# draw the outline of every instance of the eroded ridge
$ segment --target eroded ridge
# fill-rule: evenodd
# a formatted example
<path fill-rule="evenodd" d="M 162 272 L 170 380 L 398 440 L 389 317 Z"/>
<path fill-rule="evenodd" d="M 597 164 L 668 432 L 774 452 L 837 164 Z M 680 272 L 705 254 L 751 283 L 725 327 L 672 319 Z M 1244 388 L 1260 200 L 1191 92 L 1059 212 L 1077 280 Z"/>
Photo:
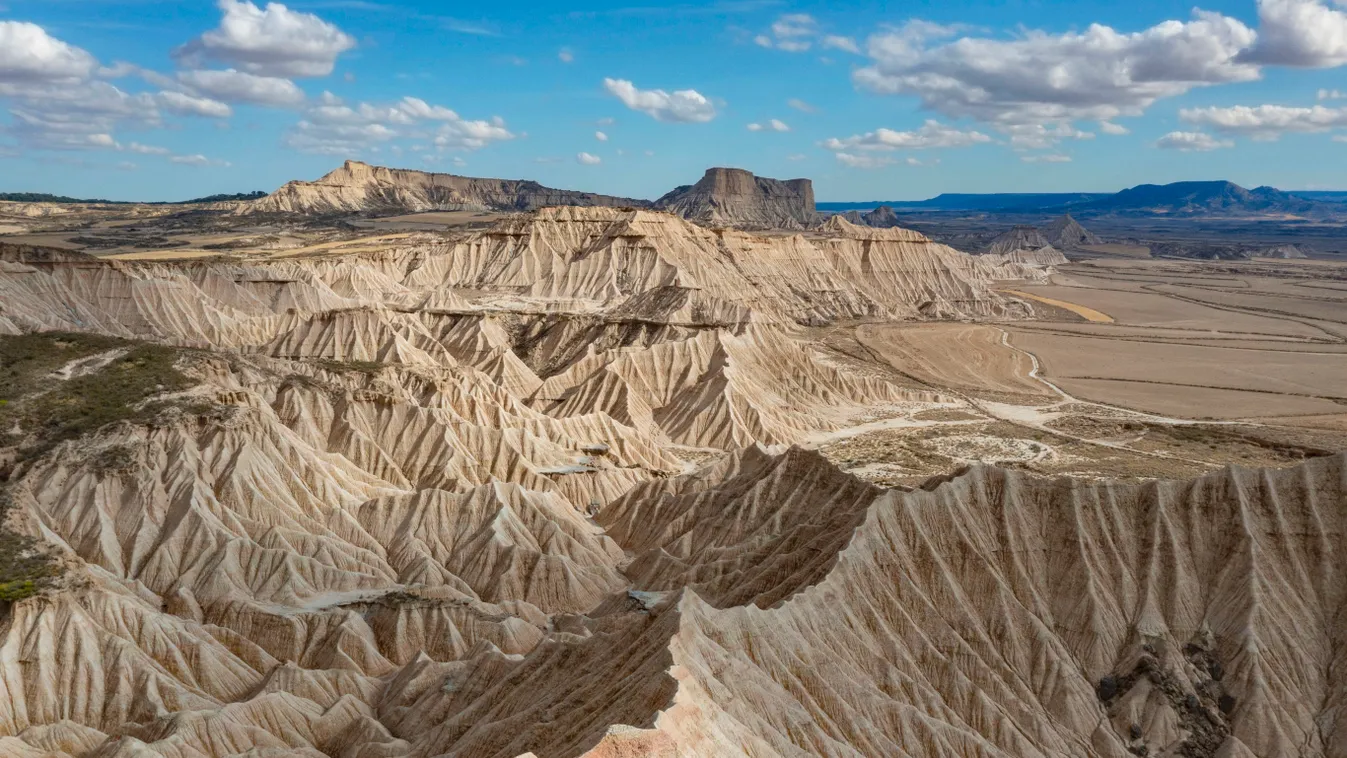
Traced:
<path fill-rule="evenodd" d="M 16 549 L 0 577 L 0 755 L 67 758 L 315 758 L 743 756 L 1327 756 L 1341 753 L 1342 546 L 1347 456 L 1323 456 L 1284 470 L 1233 468 L 1192 480 L 1127 483 L 1040 478 L 1021 471 L 973 465 L 912 490 L 881 489 L 799 446 L 857 433 L 967 425 L 981 370 L 1017 375 L 1023 361 L 979 324 L 949 324 L 897 341 L 915 355 L 922 340 L 954 333 L 1006 364 L 954 372 L 904 359 L 885 367 L 831 329 L 840 319 L 1019 319 L 1028 306 L 991 288 L 997 279 L 1042 276 L 1040 264 L 965 256 L 906 229 L 859 228 L 833 218 L 822 231 L 778 237 L 706 229 L 658 212 L 609 208 L 540 210 L 461 237 L 414 237 L 387 252 L 246 262 L 112 263 L 46 249 L 6 247 L 0 257 L 0 346 L 17 392 L 0 409 L 0 545 Z M 1036 384 L 1001 386 L 1002 410 Z"/>

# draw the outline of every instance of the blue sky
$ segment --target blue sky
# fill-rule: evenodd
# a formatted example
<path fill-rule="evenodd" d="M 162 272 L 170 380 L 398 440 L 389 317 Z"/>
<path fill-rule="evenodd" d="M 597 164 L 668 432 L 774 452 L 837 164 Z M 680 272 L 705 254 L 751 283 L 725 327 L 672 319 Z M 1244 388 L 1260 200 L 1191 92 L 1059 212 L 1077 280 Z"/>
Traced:
<path fill-rule="evenodd" d="M 121 199 L 179 199 L 203 194 L 273 188 L 292 178 L 316 178 L 349 157 L 379 164 L 484 176 L 531 178 L 555 186 L 650 198 L 700 177 L 708 165 L 735 165 L 769 177 L 812 177 L 819 200 L 913 199 L 944 192 L 1103 191 L 1148 182 L 1222 178 L 1294 189 L 1347 188 L 1347 7 L 1334 0 L 1253 0 L 1192 5 L 1179 2 L 1022 2 L 802 3 L 783 0 L 736 0 L 668 5 L 627 0 L 470 5 L 408 0 L 316 0 L 279 5 L 236 0 L 190 3 L 149 0 L 0 0 L 0 188 Z"/>

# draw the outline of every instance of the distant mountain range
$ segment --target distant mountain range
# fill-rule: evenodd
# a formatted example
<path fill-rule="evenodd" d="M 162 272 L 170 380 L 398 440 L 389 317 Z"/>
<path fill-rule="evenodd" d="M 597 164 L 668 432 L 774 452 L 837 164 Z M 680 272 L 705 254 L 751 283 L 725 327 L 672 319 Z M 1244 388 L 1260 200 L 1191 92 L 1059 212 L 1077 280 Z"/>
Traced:
<path fill-rule="evenodd" d="M 1114 193 L 1017 193 L 971 194 L 947 193 L 924 201 L 885 201 L 850 203 L 818 203 L 819 210 L 838 212 L 871 209 L 885 204 L 900 210 L 1045 213 L 1061 213 L 1066 211 L 1083 216 L 1122 215 L 1171 216 L 1175 217 L 1261 215 L 1325 216 L 1342 214 L 1347 192 L 1329 191 L 1286 192 L 1270 187 L 1260 187 L 1250 190 L 1228 181 L 1192 181 L 1161 185 L 1144 184 Z"/>
<path fill-rule="evenodd" d="M 31 203 L 78 204 L 137 204 L 162 205 L 195 204 L 259 199 L 268 195 L 263 190 L 246 193 L 216 194 L 182 201 L 164 201 L 140 203 L 136 201 L 115 201 L 100 199 L 84 199 L 52 194 L 23 192 L 0 193 L 0 201 Z"/>

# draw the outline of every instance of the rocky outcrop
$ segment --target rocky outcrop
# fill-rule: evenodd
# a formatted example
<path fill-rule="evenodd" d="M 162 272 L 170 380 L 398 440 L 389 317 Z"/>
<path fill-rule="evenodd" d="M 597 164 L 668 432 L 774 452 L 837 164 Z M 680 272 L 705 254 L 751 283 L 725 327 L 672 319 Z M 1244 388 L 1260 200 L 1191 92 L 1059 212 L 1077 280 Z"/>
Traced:
<path fill-rule="evenodd" d="M 1300 259 L 1308 257 L 1300 247 L 1293 244 L 1285 244 L 1263 249 L 1258 255 L 1258 257 L 1289 259 Z"/>
<path fill-rule="evenodd" d="M 1066 264 L 1070 261 L 1058 250 L 1051 246 L 1046 246 L 1037 250 L 1021 249 L 1002 254 L 988 254 L 984 257 L 994 257 L 1006 263 L 1037 267 L 1046 267 Z"/>
<path fill-rule="evenodd" d="M 805 229 L 818 223 L 811 180 L 805 179 L 780 180 L 758 177 L 745 170 L 729 168 L 713 168 L 707 170 L 703 178 L 694 185 L 679 187 L 655 201 L 654 207 L 706 226 L 751 229 Z"/>
<path fill-rule="evenodd" d="M 876 228 L 894 228 L 902 225 L 892 207 L 881 205 L 870 211 L 865 213 L 856 210 L 852 210 L 838 215 L 847 222 L 851 224 Z"/>
<path fill-rule="evenodd" d="M 333 213 L 391 213 L 442 210 L 526 211 L 549 206 L 648 206 L 647 201 L 546 187 L 534 181 L 480 178 L 380 167 L 348 160 L 342 167 L 313 182 L 293 181 L 267 196 L 238 206 L 239 213 L 259 213 L 268 212 L 322 214 Z"/>
<path fill-rule="evenodd" d="M 1020 250 L 1037 250 L 1051 245 L 1046 237 L 1034 226 L 1018 225 L 993 239 L 986 252 L 990 254 L 1005 254 Z"/>
<path fill-rule="evenodd" d="M 1085 245 L 1095 245 L 1102 244 L 1102 240 L 1092 232 L 1082 226 L 1069 214 L 1065 214 L 1041 229 L 1042 235 L 1053 245 L 1060 249 L 1067 250 L 1078 248 Z"/>

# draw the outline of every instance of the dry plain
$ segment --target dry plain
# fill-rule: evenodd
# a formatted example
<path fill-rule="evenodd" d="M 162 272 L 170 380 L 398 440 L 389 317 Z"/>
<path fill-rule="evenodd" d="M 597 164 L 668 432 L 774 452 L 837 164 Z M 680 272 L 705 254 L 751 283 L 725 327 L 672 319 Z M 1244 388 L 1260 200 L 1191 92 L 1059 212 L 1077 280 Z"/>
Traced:
<path fill-rule="evenodd" d="M 1347 266 L 1319 261 L 1219 262 L 1097 259 L 1060 266 L 1047 282 L 1008 285 L 1002 293 L 1024 295 L 1036 305 L 1037 319 L 985 324 L 907 325 L 875 324 L 858 327 L 856 337 L 872 355 L 922 385 L 956 394 L 974 419 L 950 416 L 944 424 L 890 429 L 824 446 L 826 455 L 878 482 L 914 484 L 933 468 L 986 459 L 1046 473 L 1145 477 L 1188 474 L 1234 462 L 1279 465 L 1311 451 L 1340 447 L 1347 424 L 1347 290 Z M 992 444 L 1018 440 L 1018 447 Z"/>

